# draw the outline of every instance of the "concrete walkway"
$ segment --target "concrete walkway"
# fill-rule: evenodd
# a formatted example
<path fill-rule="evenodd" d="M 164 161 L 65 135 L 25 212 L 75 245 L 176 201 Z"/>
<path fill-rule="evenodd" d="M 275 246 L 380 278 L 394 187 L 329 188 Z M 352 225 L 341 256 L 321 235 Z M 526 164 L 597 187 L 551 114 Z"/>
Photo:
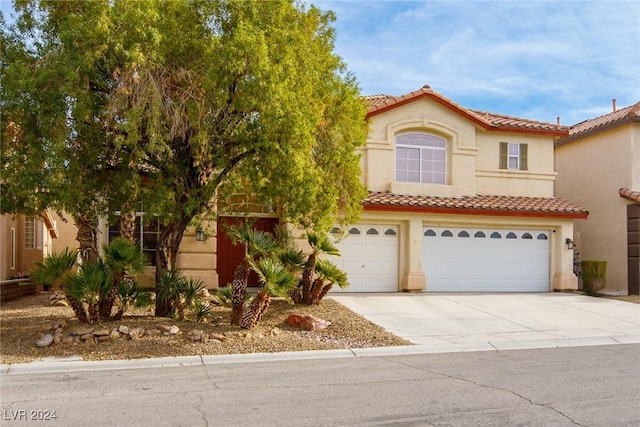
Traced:
<path fill-rule="evenodd" d="M 449 294 L 395 294 L 332 294 L 332 298 L 387 330 L 416 344 L 408 346 L 334 350 L 207 356 L 191 356 L 149 359 L 102 361 L 84 361 L 78 357 L 46 359 L 26 364 L 0 365 L 0 375 L 40 374 L 79 371 L 119 370 L 235 363 L 269 362 L 291 360 L 460 352 L 505 350 L 625 344 L 640 344 L 640 305 L 631 303 L 571 294 L 548 293 L 542 294 L 493 294 L 471 295 Z"/>
<path fill-rule="evenodd" d="M 426 352 L 469 351 L 521 349 L 640 343 L 640 305 L 627 302 L 562 293 L 522 294 L 396 294 L 344 294 L 332 296 L 332 298 L 387 330 L 424 348 Z"/>

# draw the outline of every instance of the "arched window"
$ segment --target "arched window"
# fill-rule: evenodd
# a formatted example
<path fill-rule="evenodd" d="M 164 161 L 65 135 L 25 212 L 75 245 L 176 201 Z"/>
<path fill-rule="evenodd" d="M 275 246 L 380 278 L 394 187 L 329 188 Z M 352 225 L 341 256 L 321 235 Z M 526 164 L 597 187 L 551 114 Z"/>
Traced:
<path fill-rule="evenodd" d="M 441 234 L 442 237 L 453 237 L 453 233 L 449 230 L 444 230 Z"/>
<path fill-rule="evenodd" d="M 529 233 L 525 233 L 522 235 L 522 239 L 529 239 L 527 240 L 533 239 L 532 235 Z"/>
<path fill-rule="evenodd" d="M 465 238 L 466 238 L 470 237 L 469 233 L 466 231 L 461 231 L 458 233 L 458 237 Z"/>
<path fill-rule="evenodd" d="M 500 233 L 496 232 L 493 232 L 490 236 L 490 238 L 495 239 L 500 239 L 502 237 Z"/>
<path fill-rule="evenodd" d="M 361 234 L 360 230 L 359 229 L 354 227 L 349 230 L 349 234 L 353 235 L 357 235 Z"/>
<path fill-rule="evenodd" d="M 474 235 L 475 238 L 484 238 L 486 237 L 485 233 L 481 231 L 477 231 Z"/>
<path fill-rule="evenodd" d="M 378 235 L 379 233 L 375 228 L 371 228 L 367 230 L 366 234 L 369 235 Z"/>
<path fill-rule="evenodd" d="M 540 240 L 548 240 L 548 238 L 546 234 L 544 233 L 540 233 L 539 235 L 538 233 L 537 239 Z"/>
<path fill-rule="evenodd" d="M 395 149 L 396 155 L 396 180 L 405 182 L 446 184 L 446 142 L 443 138 L 431 134 L 414 132 L 402 134 L 396 136 L 396 145 Z"/>
<path fill-rule="evenodd" d="M 507 239 L 517 239 L 517 235 L 515 233 L 511 232 L 509 232 L 506 236 Z"/>
<path fill-rule="evenodd" d="M 436 235 L 435 231 L 430 229 L 424 232 L 424 236 L 431 237 L 435 237 Z"/>
<path fill-rule="evenodd" d="M 391 228 L 390 228 L 386 230 L 384 234 L 387 236 L 396 236 L 397 234 L 395 230 Z"/>

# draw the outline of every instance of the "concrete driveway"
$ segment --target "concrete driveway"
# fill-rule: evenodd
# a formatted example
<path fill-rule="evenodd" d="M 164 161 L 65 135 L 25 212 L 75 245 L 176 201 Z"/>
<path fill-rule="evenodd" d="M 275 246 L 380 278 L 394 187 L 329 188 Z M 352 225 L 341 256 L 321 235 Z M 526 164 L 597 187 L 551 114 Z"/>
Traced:
<path fill-rule="evenodd" d="M 640 304 L 566 293 L 514 294 L 395 294 L 347 294 L 331 295 L 332 298 L 387 330 L 420 346 L 423 352 L 474 351 L 564 347 L 640 343 Z"/>

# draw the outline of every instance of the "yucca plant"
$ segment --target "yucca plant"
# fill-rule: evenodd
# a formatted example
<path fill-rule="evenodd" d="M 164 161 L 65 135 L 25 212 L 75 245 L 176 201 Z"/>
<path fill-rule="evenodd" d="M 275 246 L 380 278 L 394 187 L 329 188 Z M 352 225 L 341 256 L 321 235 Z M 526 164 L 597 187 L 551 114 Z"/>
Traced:
<path fill-rule="evenodd" d="M 263 231 L 252 229 L 250 222 L 244 222 L 238 225 L 229 227 L 227 231 L 233 243 L 245 245 L 245 257 L 235 271 L 231 285 L 232 287 L 232 308 L 230 321 L 231 325 L 240 325 L 243 317 L 243 307 L 246 295 L 249 275 L 251 268 L 251 261 L 259 258 L 277 250 L 278 244 L 270 234 Z"/>
<path fill-rule="evenodd" d="M 205 286 L 204 282 L 190 278 L 182 280 L 179 284 L 178 295 L 176 303 L 177 315 L 180 320 L 184 320 L 185 316 L 185 311 L 190 308 L 195 306 L 196 303 L 203 299 L 199 296 L 200 292 Z"/>
<path fill-rule="evenodd" d="M 161 305 L 167 308 L 167 313 L 174 317 L 177 306 L 177 302 L 180 296 L 180 291 L 182 286 L 182 282 L 185 280 L 181 271 L 172 269 L 165 272 L 156 285 L 156 303 Z"/>
<path fill-rule="evenodd" d="M 341 270 L 333 263 L 327 260 L 318 260 L 316 264 L 316 272 L 317 276 L 312 285 L 310 292 L 310 298 L 308 304 L 318 304 L 327 294 L 336 283 L 341 288 L 348 286 L 347 274 Z"/>
<path fill-rule="evenodd" d="M 201 299 L 196 299 L 193 307 L 196 321 L 201 322 L 205 321 L 209 319 L 212 313 L 212 306 L 208 302 Z"/>
<path fill-rule="evenodd" d="M 269 307 L 272 296 L 281 297 L 289 300 L 289 292 L 296 284 L 296 280 L 279 261 L 271 258 L 264 258 L 257 261 L 250 260 L 251 268 L 258 274 L 259 280 L 262 286 L 259 292 L 249 301 L 248 306 L 244 312 L 241 324 L 242 328 L 249 329 L 255 327 Z"/>
<path fill-rule="evenodd" d="M 135 277 L 143 271 L 145 260 L 144 256 L 138 247 L 132 242 L 123 238 L 117 238 L 108 245 L 103 246 L 104 260 L 104 266 L 109 275 L 111 284 L 106 295 L 100 302 L 100 317 L 105 320 L 109 320 L 115 302 L 120 284 L 124 282 L 129 286 L 135 281 Z"/>
<path fill-rule="evenodd" d="M 109 290 L 109 276 L 102 265 L 98 262 L 83 264 L 75 275 L 67 279 L 65 283 L 65 292 L 74 299 L 87 305 L 86 314 L 78 316 L 78 320 L 90 323 L 94 323 L 100 320 L 99 305 L 101 300 Z"/>

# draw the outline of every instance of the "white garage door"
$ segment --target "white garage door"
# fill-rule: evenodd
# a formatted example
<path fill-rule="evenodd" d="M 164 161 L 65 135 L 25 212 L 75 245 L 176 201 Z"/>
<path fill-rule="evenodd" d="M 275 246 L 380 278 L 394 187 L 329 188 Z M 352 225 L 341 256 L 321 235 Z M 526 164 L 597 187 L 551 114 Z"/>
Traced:
<path fill-rule="evenodd" d="M 398 292 L 398 227 L 385 225 L 370 225 L 360 224 L 349 227 L 346 237 L 336 244 L 341 253 L 341 257 L 330 257 L 328 258 L 347 274 L 350 285 L 343 290 L 335 286 L 331 292 Z"/>
<path fill-rule="evenodd" d="M 460 292 L 549 292 L 549 232 L 542 230 L 519 230 L 423 227 L 423 266 L 427 281 L 427 291 Z"/>

